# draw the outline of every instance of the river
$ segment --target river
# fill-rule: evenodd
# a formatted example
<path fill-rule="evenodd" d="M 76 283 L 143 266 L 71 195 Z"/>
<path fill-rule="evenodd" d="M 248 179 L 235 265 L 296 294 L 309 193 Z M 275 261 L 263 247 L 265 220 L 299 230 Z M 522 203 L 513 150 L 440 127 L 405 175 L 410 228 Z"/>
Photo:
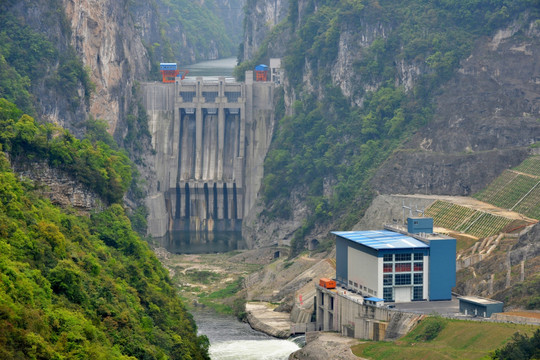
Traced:
<path fill-rule="evenodd" d="M 248 324 L 240 322 L 231 316 L 217 314 L 213 312 L 193 312 L 194 318 L 198 326 L 199 334 L 204 334 L 210 339 L 210 355 L 212 360 L 283 360 L 288 359 L 289 355 L 300 348 L 298 344 L 291 340 L 287 340 L 277 339 L 252 329 Z"/>
<path fill-rule="evenodd" d="M 207 61 L 197 63 L 188 65 L 179 64 L 181 69 L 187 69 L 189 72 L 186 77 L 195 77 L 199 76 L 206 77 L 216 77 L 220 76 L 231 77 L 233 76 L 233 70 L 237 63 L 237 59 L 234 57 L 229 58 Z"/>

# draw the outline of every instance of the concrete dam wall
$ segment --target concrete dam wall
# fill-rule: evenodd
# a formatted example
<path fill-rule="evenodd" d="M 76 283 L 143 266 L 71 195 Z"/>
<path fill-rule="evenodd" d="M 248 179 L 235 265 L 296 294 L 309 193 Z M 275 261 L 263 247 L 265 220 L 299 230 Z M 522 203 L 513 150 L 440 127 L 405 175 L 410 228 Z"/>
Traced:
<path fill-rule="evenodd" d="M 152 136 L 153 158 L 155 177 L 151 180 L 147 205 L 149 210 L 148 231 L 151 236 L 160 237 L 173 230 L 208 231 L 241 231 L 242 220 L 249 212 L 255 202 L 263 174 L 263 162 L 270 144 L 274 124 L 273 103 L 274 84 L 270 82 L 254 82 L 252 72 L 246 72 L 246 83 L 240 83 L 221 77 L 216 80 L 209 80 L 201 78 L 178 80 L 174 83 L 142 83 L 143 100 L 149 117 L 149 128 Z"/>

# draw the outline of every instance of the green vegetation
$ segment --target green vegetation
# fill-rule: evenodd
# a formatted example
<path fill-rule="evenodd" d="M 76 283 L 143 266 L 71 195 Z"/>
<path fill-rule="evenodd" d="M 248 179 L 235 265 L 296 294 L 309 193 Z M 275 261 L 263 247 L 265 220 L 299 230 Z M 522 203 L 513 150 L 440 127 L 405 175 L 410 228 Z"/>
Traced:
<path fill-rule="evenodd" d="M 506 304 L 511 304 L 517 307 L 523 308 L 531 310 L 536 310 L 540 309 L 540 273 L 537 272 L 526 279 L 525 280 L 514 285 L 509 289 L 502 292 L 502 295 L 498 296 Z M 535 266 L 533 262 L 533 265 L 528 264 L 528 266 Z"/>
<path fill-rule="evenodd" d="M 240 319 L 244 319 L 246 315 L 244 310 L 245 301 L 242 297 L 238 297 L 238 293 L 243 289 L 243 278 L 241 277 L 229 283 L 224 287 L 210 293 L 201 292 L 198 297 L 198 302 L 220 313 L 234 315 Z M 213 281 L 212 287 L 217 283 L 214 278 Z"/>
<path fill-rule="evenodd" d="M 430 341 L 436 338 L 444 328 L 446 324 L 443 318 L 437 316 L 433 316 L 425 319 L 423 325 L 415 335 L 414 338 L 417 341 Z"/>
<path fill-rule="evenodd" d="M 492 31 L 514 19 L 525 10 L 535 9 L 535 0 L 505 1 L 471 0 L 462 2 L 448 1 L 419 1 L 398 2 L 392 1 L 306 1 L 301 19 L 298 14 L 298 1 L 291 1 L 287 20 L 274 29 L 269 38 L 277 38 L 284 32 L 291 32 L 287 55 L 283 61 L 287 77 L 298 100 L 293 105 L 293 115 L 281 117 L 266 161 L 262 192 L 266 207 L 265 215 L 271 218 L 287 218 L 291 216 L 291 193 L 307 194 L 303 199 L 309 206 L 310 214 L 294 236 L 293 243 L 296 252 L 303 247 L 305 237 L 317 223 L 332 222 L 341 228 L 350 228 L 369 203 L 371 196 L 369 180 L 376 169 L 408 136 L 431 119 L 433 110 L 431 101 L 434 94 L 454 73 L 461 59 L 469 55 L 475 39 Z M 363 100 L 362 107 L 351 106 L 350 101 L 331 83 L 330 70 L 336 59 L 340 35 L 347 30 L 364 31 L 369 27 L 376 28 L 385 27 L 385 37 L 375 38 L 370 46 L 361 50 L 361 57 L 355 64 L 353 73 L 348 74 L 356 85 L 352 90 L 352 97 Z M 396 85 L 397 65 L 401 61 L 419 67 L 423 74 L 416 81 L 413 90 Z M 304 71 L 308 63 L 310 70 L 310 88 L 319 91 L 316 97 L 304 84 Z M 269 57 L 263 45 L 253 61 Z"/>
<path fill-rule="evenodd" d="M 70 46 L 59 53 L 52 41 L 23 23 L 14 15 L 9 13 L 9 3 L 2 3 L 0 9 L 0 98 L 5 98 L 14 103 L 25 112 L 34 115 L 35 113 L 32 92 L 33 88 L 43 82 L 49 88 L 54 89 L 64 96 L 74 111 L 80 104 L 83 99 L 88 106 L 91 93 L 96 88 L 90 80 L 88 70 L 84 68 L 82 62 L 77 56 L 74 49 Z M 63 12 L 52 12 L 47 15 L 62 23 Z M 78 90 L 81 86 L 84 91 L 82 100 Z M 44 19 L 44 21 L 51 21 L 51 19 Z"/>
<path fill-rule="evenodd" d="M 419 325 L 403 338 L 394 342 L 368 342 L 357 345 L 352 348 L 354 354 L 363 358 L 376 359 L 424 359 L 428 360 L 449 359 L 486 359 L 493 349 L 504 345 L 517 331 L 521 334 L 532 334 L 537 327 L 531 326 L 501 323 L 478 322 L 429 317 L 421 321 Z"/>
<path fill-rule="evenodd" d="M 525 160 L 518 166 L 512 170 L 506 170 L 487 187 L 473 196 L 476 198 L 502 208 L 510 209 L 532 218 L 540 220 L 540 157 L 534 156 Z"/>
<path fill-rule="evenodd" d="M 537 329 L 535 333 L 530 338 L 526 335 L 518 333 L 514 334 L 512 341 L 502 348 L 497 350 L 491 355 L 491 359 L 504 360 L 519 360 L 540 359 L 540 329 Z"/>
<path fill-rule="evenodd" d="M 57 126 L 50 124 L 37 124 L 34 119 L 18 110 L 15 105 L 10 103 L 4 99 L 0 99 L 0 144 L 3 150 L 9 153 L 13 158 L 36 159 L 47 159 L 52 166 L 58 167 L 72 174 L 109 203 L 113 203 L 121 201 L 132 180 L 132 168 L 131 163 L 126 154 L 117 150 L 113 150 L 110 146 L 102 141 L 79 140 L 75 138 L 67 131 Z M 110 144 L 114 144 L 112 138 Z"/>
<path fill-rule="evenodd" d="M 436 226 L 440 226 L 448 229 L 463 232 L 479 238 L 483 238 L 524 226 L 529 222 L 504 217 L 478 210 L 444 201 L 437 200 L 425 212 L 426 215 L 434 218 L 434 222 Z"/>
<path fill-rule="evenodd" d="M 130 222 L 119 204 L 115 204 L 101 212 L 88 217 L 61 210 L 37 195 L 30 183 L 21 182 L 11 170 L 3 151 L 0 155 L 0 359 L 203 359 L 207 358 L 208 341 L 205 336 L 197 337 L 195 324 L 180 300 L 167 274 L 153 253 L 131 228 Z M 31 118 L 3 99 L 0 108 L 0 138 L 3 149 L 9 151 L 12 159 L 22 155 L 23 150 L 27 157 L 37 156 L 48 158 L 52 165 L 71 167 L 76 175 L 96 177 L 98 172 L 114 178 L 108 167 L 116 163 L 118 155 L 103 144 L 92 145 L 90 141 L 77 141 L 68 133 L 54 126 L 37 125 Z M 82 175 L 78 169 L 77 157 L 82 155 L 90 170 Z M 124 185 L 123 178 L 118 176 L 117 181 Z M 118 192 L 126 188 L 119 185 Z"/>

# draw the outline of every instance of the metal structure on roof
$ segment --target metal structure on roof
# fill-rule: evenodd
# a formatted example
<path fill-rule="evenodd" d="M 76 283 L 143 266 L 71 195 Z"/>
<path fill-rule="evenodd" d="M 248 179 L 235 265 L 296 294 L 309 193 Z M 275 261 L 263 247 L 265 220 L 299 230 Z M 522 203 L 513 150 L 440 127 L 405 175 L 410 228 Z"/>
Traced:
<path fill-rule="evenodd" d="M 373 231 L 336 231 L 331 233 L 338 236 L 376 250 L 386 250 L 409 249 L 425 249 L 429 248 L 429 245 L 414 238 L 406 235 L 387 230 L 375 230 Z"/>

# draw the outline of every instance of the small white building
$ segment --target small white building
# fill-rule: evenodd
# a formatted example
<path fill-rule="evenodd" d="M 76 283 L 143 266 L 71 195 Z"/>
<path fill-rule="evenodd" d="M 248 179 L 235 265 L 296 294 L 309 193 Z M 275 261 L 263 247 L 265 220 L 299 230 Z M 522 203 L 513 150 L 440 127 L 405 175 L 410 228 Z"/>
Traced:
<path fill-rule="evenodd" d="M 283 71 L 281 67 L 281 58 L 270 58 L 270 81 L 274 82 L 275 84 L 280 85 L 282 81 L 283 75 Z"/>

